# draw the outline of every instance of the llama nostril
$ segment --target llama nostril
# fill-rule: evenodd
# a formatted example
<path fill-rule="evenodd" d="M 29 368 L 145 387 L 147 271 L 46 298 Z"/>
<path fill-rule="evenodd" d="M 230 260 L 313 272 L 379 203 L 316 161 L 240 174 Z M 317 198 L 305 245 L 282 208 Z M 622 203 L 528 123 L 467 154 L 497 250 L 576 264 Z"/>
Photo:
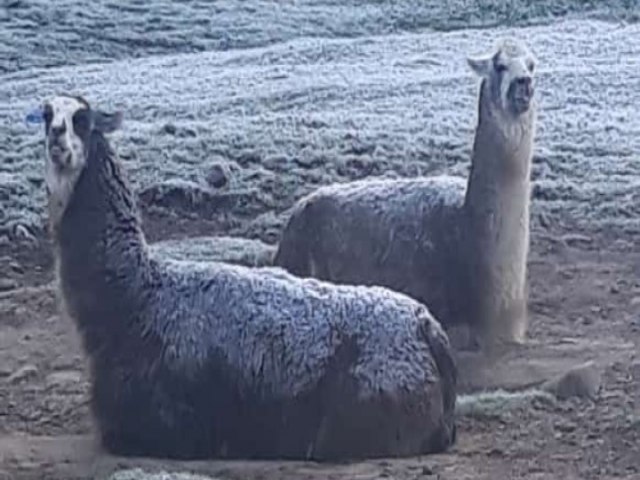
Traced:
<path fill-rule="evenodd" d="M 515 79 L 515 85 L 517 86 L 521 93 L 530 98 L 533 94 L 533 83 L 531 77 L 519 77 Z"/>
<path fill-rule="evenodd" d="M 50 134 L 53 138 L 57 139 L 60 136 L 65 132 L 65 128 L 64 125 L 59 127 L 54 127 L 52 126 L 50 130 Z"/>

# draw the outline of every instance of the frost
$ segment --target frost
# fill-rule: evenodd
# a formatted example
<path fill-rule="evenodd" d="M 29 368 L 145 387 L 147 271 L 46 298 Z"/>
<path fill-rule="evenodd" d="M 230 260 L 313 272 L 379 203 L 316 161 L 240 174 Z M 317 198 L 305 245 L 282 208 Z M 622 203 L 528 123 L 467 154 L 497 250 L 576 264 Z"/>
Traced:
<path fill-rule="evenodd" d="M 325 2 L 287 2 L 275 13 L 271 2 L 219 2 L 213 15 L 208 2 L 162 2 L 162 15 L 135 6 L 117 7 L 116 2 L 66 2 L 18 2 L 1 17 L 0 50 L 25 48 L 12 57 L 1 55 L 0 98 L 0 124 L 8 135 L 0 140 L 0 189 L 2 196 L 0 231 L 8 228 L 6 222 L 22 221 L 38 232 L 44 209 L 41 127 L 26 126 L 24 116 L 43 99 L 62 91 L 83 93 L 96 107 L 125 110 L 125 125 L 112 139 L 138 191 L 175 190 L 176 185 L 205 185 L 212 158 L 229 166 L 234 180 L 223 194 L 211 196 L 207 189 L 192 188 L 186 198 L 198 200 L 194 214 L 223 215 L 240 218 L 230 235 L 243 235 L 255 228 L 250 219 L 274 210 L 280 227 L 294 201 L 321 185 L 372 176 L 409 177 L 438 174 L 466 175 L 475 121 L 477 81 L 467 67 L 464 56 L 488 49 L 498 36 L 517 35 L 527 40 L 539 58 L 537 92 L 540 104 L 537 140 L 533 214 L 585 227 L 618 226 L 640 230 L 640 197 L 638 193 L 640 138 L 640 25 L 590 20 L 586 16 L 627 17 L 637 2 L 613 2 L 605 16 L 599 2 L 538 2 L 526 10 L 527 1 L 495 1 L 479 10 L 477 1 Z M 53 31 L 63 47 L 41 49 L 13 34 L 22 27 L 39 38 Z M 535 26 L 487 28 L 492 24 L 540 24 L 542 19 L 567 14 L 569 18 Z M 226 206 L 222 214 L 217 206 L 205 207 L 210 197 Z M 465 23 L 484 29 L 454 30 Z M 85 64 L 94 58 L 112 63 Z M 10 58 L 25 59 L 19 67 Z"/>

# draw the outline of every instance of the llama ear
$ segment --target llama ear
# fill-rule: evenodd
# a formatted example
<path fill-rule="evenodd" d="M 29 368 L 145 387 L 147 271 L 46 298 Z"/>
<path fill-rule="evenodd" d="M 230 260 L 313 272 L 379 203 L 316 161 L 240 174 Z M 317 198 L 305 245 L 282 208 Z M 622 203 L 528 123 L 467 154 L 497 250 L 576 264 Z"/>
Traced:
<path fill-rule="evenodd" d="M 467 57 L 467 63 L 476 74 L 482 77 L 489 77 L 492 71 L 493 67 L 493 56 L 482 56 L 480 57 Z"/>
<path fill-rule="evenodd" d="M 107 113 L 100 111 L 93 111 L 93 128 L 98 131 L 104 134 L 111 133 L 120 128 L 123 118 L 123 113 L 119 111 L 112 113 Z"/>

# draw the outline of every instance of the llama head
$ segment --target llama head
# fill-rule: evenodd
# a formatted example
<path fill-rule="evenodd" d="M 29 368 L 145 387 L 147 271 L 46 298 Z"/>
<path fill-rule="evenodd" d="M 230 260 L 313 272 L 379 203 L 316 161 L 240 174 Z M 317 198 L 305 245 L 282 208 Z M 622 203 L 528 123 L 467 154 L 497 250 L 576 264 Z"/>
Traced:
<path fill-rule="evenodd" d="M 534 73 L 537 60 L 528 47 L 523 42 L 510 38 L 499 40 L 491 53 L 476 57 L 468 57 L 467 61 L 472 70 L 482 78 L 487 97 L 491 104 L 509 114 L 519 116 L 529 111 L 533 105 L 534 93 Z"/>
<path fill-rule="evenodd" d="M 121 112 L 113 113 L 107 113 L 91 108 L 86 100 L 81 97 L 62 95 L 45 102 L 42 109 L 45 129 L 46 164 L 45 181 L 49 197 L 50 212 L 54 223 L 58 221 L 62 215 L 79 177 L 87 162 L 91 135 L 95 132 L 106 134 L 115 131 L 121 124 L 122 116 Z"/>

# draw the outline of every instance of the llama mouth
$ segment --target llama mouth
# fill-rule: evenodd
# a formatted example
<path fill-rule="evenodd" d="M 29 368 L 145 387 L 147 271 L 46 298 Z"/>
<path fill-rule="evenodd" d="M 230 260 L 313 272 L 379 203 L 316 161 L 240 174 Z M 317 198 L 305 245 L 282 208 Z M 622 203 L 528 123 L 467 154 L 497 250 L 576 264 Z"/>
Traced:
<path fill-rule="evenodd" d="M 522 114 L 529 110 L 531 106 L 534 94 L 534 89 L 532 85 L 526 85 L 512 84 L 507 94 L 508 96 L 509 102 L 514 113 L 518 114 Z"/>
<path fill-rule="evenodd" d="M 53 165 L 54 165 L 59 169 L 64 169 L 70 162 L 70 153 L 64 150 L 59 147 L 51 147 L 49 151 L 49 157 Z"/>
<path fill-rule="evenodd" d="M 513 109 L 515 113 L 520 114 L 524 113 L 530 109 L 532 101 L 532 97 L 527 95 L 528 96 L 515 96 L 512 100 L 511 104 Z"/>

